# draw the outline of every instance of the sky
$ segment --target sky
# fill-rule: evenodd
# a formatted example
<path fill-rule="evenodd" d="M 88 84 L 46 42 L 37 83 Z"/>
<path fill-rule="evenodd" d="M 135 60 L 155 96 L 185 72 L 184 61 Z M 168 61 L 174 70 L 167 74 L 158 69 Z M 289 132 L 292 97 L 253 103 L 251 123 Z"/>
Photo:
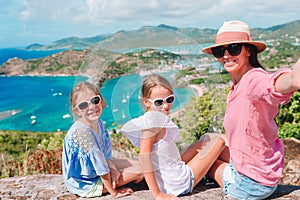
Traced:
<path fill-rule="evenodd" d="M 233 20 L 242 20 L 249 24 L 250 28 L 266 28 L 300 19 L 299 9 L 300 5 L 299 0 L 234 0 L 62 0 L 58 1 L 54 0 L 0 0 L 0 48 L 17 47 L 23 47 L 35 43 L 47 45 L 57 40 L 73 36 L 84 38 L 98 35 L 111 34 L 115 33 L 121 30 L 133 30 L 138 29 L 144 26 L 155 26 L 163 24 L 184 28 L 190 27 L 199 28 L 209 28 L 218 29 L 224 21 Z"/>

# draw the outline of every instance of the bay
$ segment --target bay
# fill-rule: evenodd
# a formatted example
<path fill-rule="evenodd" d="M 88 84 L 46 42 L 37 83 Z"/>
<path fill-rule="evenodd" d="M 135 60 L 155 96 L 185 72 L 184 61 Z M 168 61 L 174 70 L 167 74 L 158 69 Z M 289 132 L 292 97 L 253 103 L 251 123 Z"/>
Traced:
<path fill-rule="evenodd" d="M 11 130 L 34 131 L 50 132 L 59 130 L 64 131 L 68 130 L 74 121 L 72 113 L 70 109 L 69 95 L 74 85 L 80 82 L 88 79 L 85 77 L 43 77 L 21 76 L 12 77 L 0 76 L 0 82 L 1 86 L 0 93 L 0 130 Z M 143 78 L 137 74 L 134 74 L 113 79 L 106 82 L 101 89 L 101 91 L 108 105 L 104 108 L 101 118 L 104 120 L 108 129 L 115 128 L 131 119 L 139 116 L 144 113 L 139 100 L 141 86 Z M 185 105 L 194 93 L 193 89 L 187 88 L 175 88 L 174 92 L 176 97 L 172 110 L 174 111 Z M 161 74 L 169 79 L 175 71 Z"/>

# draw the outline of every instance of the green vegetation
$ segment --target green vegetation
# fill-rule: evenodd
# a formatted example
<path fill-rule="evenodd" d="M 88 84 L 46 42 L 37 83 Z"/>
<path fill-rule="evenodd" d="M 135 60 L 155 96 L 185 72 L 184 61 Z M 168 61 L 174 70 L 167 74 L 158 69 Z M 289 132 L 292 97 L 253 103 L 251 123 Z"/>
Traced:
<path fill-rule="evenodd" d="M 289 103 L 281 107 L 280 106 L 278 117 L 277 115 L 276 121 L 279 127 L 279 136 L 283 138 L 289 138 L 293 137 L 299 139 L 300 139 L 300 91 L 297 91 L 292 97 Z"/>
<path fill-rule="evenodd" d="M 0 131 L 0 142 L 1 146 L 0 153 L 1 157 L 0 164 L 0 177 L 10 177 L 15 176 L 42 173 L 48 173 L 52 174 L 57 173 L 61 173 L 61 160 L 62 144 L 65 133 L 61 132 L 48 133 L 36 132 L 7 131 Z"/>
<path fill-rule="evenodd" d="M 300 56 L 300 50 L 299 46 L 295 46 L 287 42 L 281 41 L 274 44 L 276 45 L 269 46 L 267 47 L 271 50 L 263 52 L 262 53 L 258 55 L 260 56 L 261 64 L 265 67 L 269 69 L 279 68 L 282 66 L 290 66 L 298 60 Z"/>
<path fill-rule="evenodd" d="M 204 134 L 208 132 L 222 132 L 223 129 L 222 126 L 226 105 L 226 99 L 229 89 L 229 87 L 225 89 L 219 88 L 215 88 L 205 93 L 199 97 L 192 97 L 189 104 L 185 108 L 181 116 L 175 118 L 176 123 L 182 128 L 180 132 L 182 136 L 182 141 L 187 144 L 190 144 L 196 141 Z"/>
<path fill-rule="evenodd" d="M 54 133 L 35 132 L 35 133 L 30 132 L 16 131 L 0 131 L 0 152 L 8 154 L 12 156 L 18 161 L 22 160 L 27 152 L 30 151 L 34 150 L 36 148 L 37 144 L 41 143 L 44 140 L 49 140 L 50 138 Z"/>

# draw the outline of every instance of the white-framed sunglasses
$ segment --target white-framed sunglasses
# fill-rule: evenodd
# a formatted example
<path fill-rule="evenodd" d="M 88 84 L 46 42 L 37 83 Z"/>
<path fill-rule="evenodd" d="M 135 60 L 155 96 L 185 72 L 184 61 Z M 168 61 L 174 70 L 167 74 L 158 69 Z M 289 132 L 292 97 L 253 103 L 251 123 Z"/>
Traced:
<path fill-rule="evenodd" d="M 95 95 L 97 96 L 94 96 L 88 101 L 81 102 L 74 107 L 77 108 L 82 111 L 87 109 L 89 105 L 89 103 L 91 103 L 95 105 L 99 105 L 97 104 L 101 103 L 101 99 L 100 95 Z"/>
<path fill-rule="evenodd" d="M 167 102 L 169 104 L 173 103 L 175 99 L 175 97 L 172 93 L 172 95 L 170 95 L 163 99 L 162 98 L 158 98 L 151 100 L 153 99 L 146 99 L 153 104 L 153 105 L 157 107 L 161 107 L 164 103 L 165 102 Z"/>

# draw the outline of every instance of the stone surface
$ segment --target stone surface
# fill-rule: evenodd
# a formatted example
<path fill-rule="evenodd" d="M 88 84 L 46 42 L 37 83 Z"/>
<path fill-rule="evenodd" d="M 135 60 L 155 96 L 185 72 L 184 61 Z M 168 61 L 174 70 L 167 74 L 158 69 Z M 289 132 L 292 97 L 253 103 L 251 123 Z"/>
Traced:
<path fill-rule="evenodd" d="M 7 178 L 3 179 L 0 179 L 0 199 L 3 200 L 15 199 L 16 200 L 52 200 L 56 199 L 63 200 L 97 199 L 106 200 L 112 199 L 111 195 L 106 195 L 102 197 L 98 198 L 81 198 L 68 192 L 64 184 L 63 180 L 62 175 L 46 175 L 41 174 L 37 175 Z M 218 200 L 225 199 L 224 195 L 221 188 L 217 186 L 214 182 L 207 181 L 203 181 L 198 184 L 191 195 L 186 196 L 179 198 L 184 200 L 191 199 L 211 199 Z M 293 200 L 300 199 L 300 186 L 279 185 L 279 187 L 275 193 L 268 199 L 272 199 Z M 140 184 L 128 184 L 135 192 L 133 195 L 124 197 L 119 199 L 126 200 L 138 199 L 143 200 L 149 200 L 153 199 L 151 193 L 148 189 L 146 184 L 143 180 Z"/>
<path fill-rule="evenodd" d="M 61 200 L 72 200 L 83 199 L 88 200 L 89 198 L 81 198 L 68 192 L 63 181 L 62 175 L 56 174 L 55 175 L 49 174 L 37 174 L 39 175 L 13 177 L 0 179 L 0 200 L 9 200 L 13 199 L 18 200 L 52 200 L 56 199 Z M 300 200 L 300 141 L 295 139 L 284 139 L 285 151 L 285 166 L 280 184 L 277 190 L 269 199 L 292 200 Z M 207 180 L 199 183 L 194 189 L 191 195 L 181 197 L 181 199 L 188 200 L 198 199 L 200 200 L 208 199 L 221 200 L 226 198 L 220 187 L 212 181 Z M 141 200 L 151 200 L 153 199 L 150 191 L 149 191 L 145 181 L 143 181 L 137 185 L 132 183 L 127 185 L 135 191 L 133 195 L 124 197 L 119 199 L 126 200 L 138 199 Z M 91 199 L 109 200 L 113 198 L 109 195 L 98 198 L 90 198 Z"/>

